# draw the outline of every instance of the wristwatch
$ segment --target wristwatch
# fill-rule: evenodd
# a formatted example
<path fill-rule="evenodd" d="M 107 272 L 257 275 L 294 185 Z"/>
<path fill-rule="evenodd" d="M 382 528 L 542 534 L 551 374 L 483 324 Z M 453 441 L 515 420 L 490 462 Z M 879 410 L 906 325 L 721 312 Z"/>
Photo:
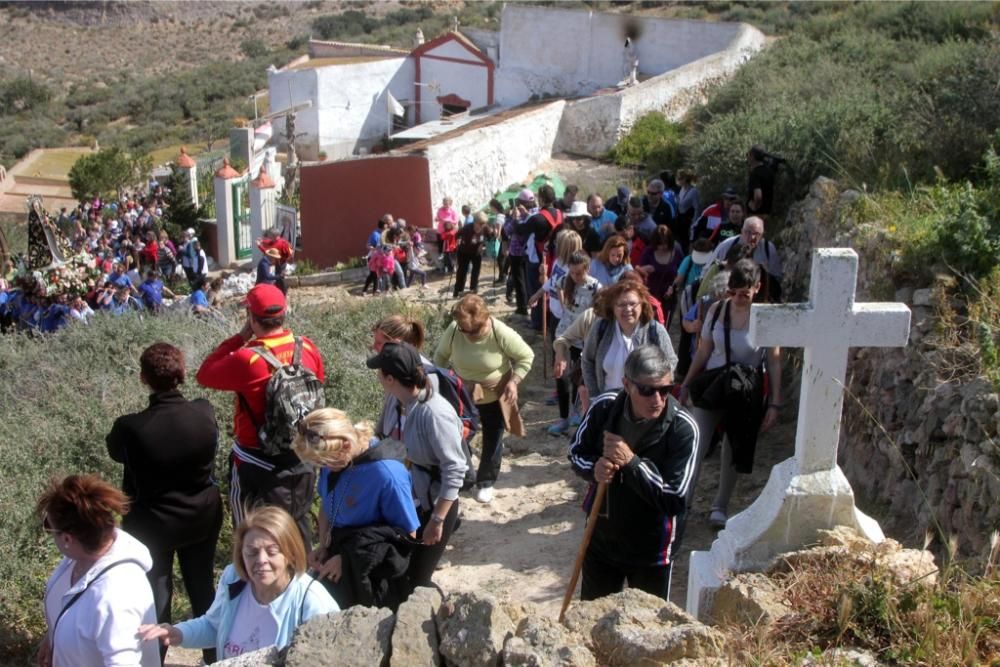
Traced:
<path fill-rule="evenodd" d="M 430 517 L 430 521 L 434 523 L 438 523 L 442 525 L 445 520 L 444 518 L 434 514 L 433 513 Z"/>

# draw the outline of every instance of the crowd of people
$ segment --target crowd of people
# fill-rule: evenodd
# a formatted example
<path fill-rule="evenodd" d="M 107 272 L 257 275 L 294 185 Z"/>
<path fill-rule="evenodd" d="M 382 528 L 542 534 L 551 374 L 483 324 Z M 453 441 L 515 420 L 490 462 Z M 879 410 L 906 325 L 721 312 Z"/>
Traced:
<path fill-rule="evenodd" d="M 213 581 L 212 562 L 223 523 L 224 503 L 211 472 L 220 430 L 208 401 L 186 399 L 179 390 L 187 377 L 182 353 L 170 343 L 155 343 L 141 354 L 139 381 L 150 391 L 149 408 L 118 419 L 107 437 L 108 456 L 125 466 L 121 491 L 91 475 L 73 475 L 53 481 L 37 503 L 39 516 L 63 557 L 46 586 L 45 608 L 49 629 L 40 649 L 40 664 L 160 664 L 166 645 L 203 648 L 207 662 L 271 645 L 287 646 L 297 626 L 312 617 L 356 605 L 397 607 L 416 587 L 430 585 L 435 568 L 460 527 L 461 493 L 490 504 L 501 473 L 505 434 L 525 435 L 517 389 L 534 366 L 535 355 L 517 328 L 537 327 L 552 350 L 558 420 L 548 428 L 552 435 L 572 433 L 568 454 L 573 470 L 590 484 L 584 504 L 597 524 L 583 562 L 582 599 L 596 599 L 629 585 L 665 598 L 701 467 L 712 448 L 721 443 L 723 467 L 707 521 L 724 527 L 737 474 L 750 471 L 758 432 L 775 424 L 781 406 L 780 350 L 751 346 L 747 338 L 751 302 L 780 299 L 781 264 L 776 247 L 762 235 L 772 195 L 751 187 L 742 202 L 733 189 L 701 211 L 695 173 L 680 171 L 677 189 L 667 174 L 648 180 L 643 198 L 621 186 L 605 207 L 602 197 L 570 187 L 558 199 L 550 186 L 521 191 L 509 207 L 491 201 L 492 214 L 437 210 L 441 270 L 456 273 L 452 321 L 425 357 L 426 335 L 421 321 L 395 314 L 373 324 L 369 367 L 384 396 L 379 416 L 372 425 L 325 403 L 323 352 L 310 339 L 286 328 L 288 301 L 278 280 L 260 280 L 245 298 L 245 324 L 204 358 L 194 378 L 206 388 L 234 394 L 236 408 L 228 459 L 228 504 L 234 530 L 232 563 Z M 421 233 L 386 214 L 369 239 L 369 284 L 378 292 L 426 279 Z M 477 292 L 481 261 L 491 241 L 502 269 L 499 281 L 524 319 L 511 325 L 495 318 Z M 177 559 L 195 618 L 174 624 L 171 615 L 172 576 Z M 682 345 L 676 351 L 669 333 L 678 306 Z M 479 463 L 475 467 L 470 442 L 481 431 Z M 315 502 L 320 506 L 318 527 L 309 518 Z M 281 249 L 268 256 L 281 265 Z"/>
<path fill-rule="evenodd" d="M 207 255 L 193 228 L 184 229 L 176 239 L 167 233 L 164 216 L 168 192 L 153 180 L 146 194 L 124 192 L 118 201 L 104 201 L 98 197 L 83 203 L 71 211 L 64 207 L 54 218 L 39 210 L 37 219 L 29 218 L 29 246 L 27 255 L 19 259 L 25 266 L 19 281 L 14 280 L 14 261 L 0 268 L 0 324 L 4 330 L 17 329 L 43 333 L 55 332 L 75 322 L 88 323 L 96 312 L 104 311 L 116 315 L 132 312 L 159 312 L 164 306 L 164 298 L 178 299 L 172 288 L 185 281 L 191 294 L 187 300 L 193 312 L 203 314 L 210 312 L 221 288 L 221 280 L 210 280 Z"/>

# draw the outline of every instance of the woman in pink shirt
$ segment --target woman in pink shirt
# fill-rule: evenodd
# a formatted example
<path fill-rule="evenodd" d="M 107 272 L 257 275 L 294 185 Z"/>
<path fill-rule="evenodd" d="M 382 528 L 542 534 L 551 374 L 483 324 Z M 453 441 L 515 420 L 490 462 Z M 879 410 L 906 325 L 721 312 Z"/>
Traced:
<path fill-rule="evenodd" d="M 459 219 L 459 215 L 452 206 L 452 199 L 446 196 L 442 202 L 442 206 L 437 209 L 435 216 L 438 252 L 439 256 L 442 256 L 443 250 L 443 235 L 446 230 L 445 226 L 448 222 L 453 223 L 456 229 L 460 228 Z"/>

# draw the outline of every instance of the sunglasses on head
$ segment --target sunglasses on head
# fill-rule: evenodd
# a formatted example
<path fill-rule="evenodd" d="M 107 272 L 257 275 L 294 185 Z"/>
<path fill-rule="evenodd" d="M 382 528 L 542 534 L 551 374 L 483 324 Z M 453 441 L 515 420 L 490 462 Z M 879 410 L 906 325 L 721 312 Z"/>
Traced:
<path fill-rule="evenodd" d="M 632 383 L 640 395 L 644 397 L 651 397 L 655 394 L 659 394 L 661 398 L 665 398 L 673 393 L 675 386 L 674 384 L 670 384 L 659 386 L 644 385 L 633 381 Z"/>
<path fill-rule="evenodd" d="M 323 440 L 324 436 L 318 432 L 307 427 L 305 424 L 304 420 L 300 420 L 296 426 L 298 434 L 306 438 L 310 444 L 315 445 Z"/>

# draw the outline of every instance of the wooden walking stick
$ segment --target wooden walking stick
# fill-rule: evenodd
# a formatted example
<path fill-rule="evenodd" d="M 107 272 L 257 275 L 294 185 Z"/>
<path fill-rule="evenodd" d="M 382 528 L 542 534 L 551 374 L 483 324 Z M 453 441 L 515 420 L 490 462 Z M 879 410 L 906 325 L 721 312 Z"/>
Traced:
<path fill-rule="evenodd" d="M 599 482 L 597 488 L 594 499 L 588 517 L 584 534 L 564 597 L 558 618 L 559 622 L 563 621 L 568 607 L 572 600 L 582 567 L 586 552 L 593 534 L 598 516 L 606 494 L 608 482 Z"/>

